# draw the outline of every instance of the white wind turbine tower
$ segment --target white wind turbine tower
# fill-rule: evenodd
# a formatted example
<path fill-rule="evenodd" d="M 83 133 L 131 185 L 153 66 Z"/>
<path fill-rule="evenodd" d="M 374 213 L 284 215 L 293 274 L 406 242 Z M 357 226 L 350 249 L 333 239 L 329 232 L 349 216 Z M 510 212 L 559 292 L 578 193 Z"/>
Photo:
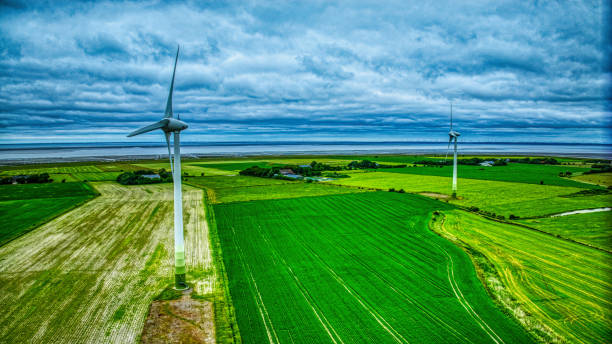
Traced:
<path fill-rule="evenodd" d="M 452 104 L 451 102 L 450 111 L 450 122 L 449 141 L 446 154 L 445 161 L 448 155 L 448 152 L 450 148 L 451 143 L 454 138 L 454 153 L 453 166 L 452 189 L 452 197 L 456 199 L 457 185 L 457 140 L 460 135 L 459 132 L 453 130 L 452 109 Z"/>
<path fill-rule="evenodd" d="M 157 122 L 134 131 L 127 136 L 130 137 L 155 130 L 160 129 L 164 132 L 167 145 L 170 162 L 171 171 L 173 176 L 174 192 L 174 233 L 175 255 L 175 289 L 183 290 L 188 288 L 185 275 L 186 274 L 183 229 L 181 170 L 180 141 L 180 132 L 188 128 L 187 124 L 181 121 L 179 117 L 173 118 L 172 103 L 173 89 L 177 62 L 179 53 L 179 47 L 177 50 L 174 67 L 164 118 Z M 174 162 L 171 154 L 170 141 L 171 134 L 174 134 Z"/>

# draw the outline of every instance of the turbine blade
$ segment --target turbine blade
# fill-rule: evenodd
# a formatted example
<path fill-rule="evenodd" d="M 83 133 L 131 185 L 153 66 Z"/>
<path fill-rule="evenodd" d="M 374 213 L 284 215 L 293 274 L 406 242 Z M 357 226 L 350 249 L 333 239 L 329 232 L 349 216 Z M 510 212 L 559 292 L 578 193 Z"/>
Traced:
<path fill-rule="evenodd" d="M 176 54 L 174 68 L 168 97 L 167 104 L 165 112 L 165 117 L 173 117 L 172 104 L 173 89 L 175 77 L 176 68 L 179 52 L 180 46 L 177 46 L 177 52 Z"/>
<path fill-rule="evenodd" d="M 172 158 L 170 144 L 170 137 L 171 133 L 169 132 L 165 132 L 165 138 L 167 145 L 168 150 L 168 154 L 170 162 L 171 174 L 173 175 L 174 170 Z"/>
<path fill-rule="evenodd" d="M 452 140 L 452 136 L 449 136 L 449 142 L 448 144 L 446 153 L 444 161 L 446 162 L 448 155 L 449 149 L 450 151 L 450 147 Z"/>
<path fill-rule="evenodd" d="M 163 128 L 167 123 L 169 121 L 165 119 L 150 125 L 141 128 L 134 131 L 130 133 L 127 137 L 131 137 L 158 129 L 159 129 Z"/>

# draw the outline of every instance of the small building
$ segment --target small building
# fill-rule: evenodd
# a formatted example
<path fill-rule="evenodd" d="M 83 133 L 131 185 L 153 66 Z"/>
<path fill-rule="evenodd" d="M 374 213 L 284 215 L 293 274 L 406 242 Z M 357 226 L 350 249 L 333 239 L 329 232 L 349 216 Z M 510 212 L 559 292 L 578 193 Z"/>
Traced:
<path fill-rule="evenodd" d="M 299 167 L 304 168 L 312 168 L 312 166 L 307 164 L 305 165 L 299 165 Z"/>
<path fill-rule="evenodd" d="M 484 161 L 479 164 L 480 166 L 489 167 L 494 165 L 494 161 Z"/>
<path fill-rule="evenodd" d="M 291 169 L 280 169 L 279 172 L 281 175 L 286 175 L 284 176 L 291 174 L 295 174 L 295 172 Z"/>

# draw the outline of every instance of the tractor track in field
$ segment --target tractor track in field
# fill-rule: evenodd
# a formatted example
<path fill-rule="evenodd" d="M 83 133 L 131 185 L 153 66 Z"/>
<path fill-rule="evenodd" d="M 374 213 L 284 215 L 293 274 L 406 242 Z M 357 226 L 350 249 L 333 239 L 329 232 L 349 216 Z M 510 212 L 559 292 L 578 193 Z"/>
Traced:
<path fill-rule="evenodd" d="M 232 227 L 233 238 L 234 244 L 238 252 L 243 269 L 249 273 L 249 277 L 250 279 L 249 284 L 255 288 L 256 303 L 261 317 L 265 327 L 268 339 L 270 344 L 280 343 L 277 333 L 270 318 L 269 314 L 266 308 L 251 269 L 250 265 L 246 261 L 242 249 L 236 241 L 237 236 L 234 228 Z M 268 327 L 268 322 L 270 327 Z"/>
<path fill-rule="evenodd" d="M 401 343 L 409 343 L 393 326 L 388 323 L 386 319 L 377 312 L 372 305 L 371 305 L 359 295 L 359 293 L 347 283 L 311 248 L 294 238 L 295 241 L 320 262 L 321 265 L 324 266 L 332 278 L 344 288 L 377 322 L 381 327 L 393 337 L 396 342 Z"/>
<path fill-rule="evenodd" d="M 280 260 L 292 277 L 296 283 L 302 295 L 309 305 L 319 321 L 323 326 L 329 336 L 334 343 L 345 343 L 324 314 L 319 308 L 315 301 L 294 272 L 292 268 L 288 264 L 285 259 L 281 257 L 275 248 L 274 248 L 269 240 L 261 230 L 261 226 L 258 226 L 258 231 L 270 249 L 276 259 Z"/>
<path fill-rule="evenodd" d="M 456 329 L 434 313 L 430 311 L 420 302 L 415 298 L 392 285 L 394 284 L 356 255 L 352 253 L 343 246 L 339 244 L 334 244 L 334 246 L 343 250 L 347 255 L 351 257 L 373 275 L 377 277 L 381 281 L 395 293 L 401 296 L 420 310 L 422 314 L 434 322 L 445 328 L 456 338 L 464 342 L 472 342 L 470 339 L 460 334 Z M 399 265 L 412 271 L 415 270 L 402 263 L 395 257 L 390 255 L 391 259 L 399 264 Z M 376 250 L 382 254 L 386 253 L 379 247 L 375 247 Z M 441 288 L 439 289 L 443 291 L 447 291 Z M 312 248 L 308 250 L 312 252 Z"/>

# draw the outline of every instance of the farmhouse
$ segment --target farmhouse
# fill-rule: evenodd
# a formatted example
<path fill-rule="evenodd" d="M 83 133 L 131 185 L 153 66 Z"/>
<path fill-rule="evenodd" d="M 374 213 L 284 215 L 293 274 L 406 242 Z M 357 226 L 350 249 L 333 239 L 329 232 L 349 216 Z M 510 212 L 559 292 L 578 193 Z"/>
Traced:
<path fill-rule="evenodd" d="M 295 172 L 291 169 L 280 169 L 279 172 L 281 175 L 285 175 L 285 176 L 293 174 L 295 174 Z"/>
<path fill-rule="evenodd" d="M 494 161 L 485 161 L 478 164 L 481 166 L 489 167 L 494 165 Z"/>

